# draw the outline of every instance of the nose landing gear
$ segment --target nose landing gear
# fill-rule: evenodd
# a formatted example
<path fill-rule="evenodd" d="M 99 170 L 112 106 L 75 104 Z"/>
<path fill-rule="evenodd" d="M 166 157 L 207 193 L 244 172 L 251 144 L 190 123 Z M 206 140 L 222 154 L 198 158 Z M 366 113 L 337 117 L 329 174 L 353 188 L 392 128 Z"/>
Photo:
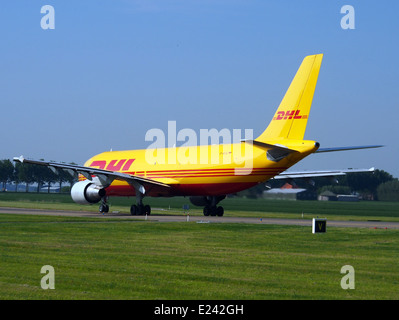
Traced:
<path fill-rule="evenodd" d="M 107 203 L 107 197 L 105 196 L 101 198 L 101 203 L 99 207 L 99 212 L 103 214 L 109 212 L 109 205 Z"/>

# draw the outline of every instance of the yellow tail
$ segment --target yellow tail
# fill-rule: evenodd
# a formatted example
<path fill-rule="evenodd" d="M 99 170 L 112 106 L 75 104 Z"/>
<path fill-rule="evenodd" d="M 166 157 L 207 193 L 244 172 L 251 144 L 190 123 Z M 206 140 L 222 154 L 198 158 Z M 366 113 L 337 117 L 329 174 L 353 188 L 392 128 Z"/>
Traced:
<path fill-rule="evenodd" d="M 302 140 L 304 136 L 314 93 L 322 60 L 324 54 L 318 54 L 305 57 L 283 99 L 280 104 L 278 109 L 275 115 L 266 129 L 256 140 L 262 142 L 284 139 L 291 139 Z"/>

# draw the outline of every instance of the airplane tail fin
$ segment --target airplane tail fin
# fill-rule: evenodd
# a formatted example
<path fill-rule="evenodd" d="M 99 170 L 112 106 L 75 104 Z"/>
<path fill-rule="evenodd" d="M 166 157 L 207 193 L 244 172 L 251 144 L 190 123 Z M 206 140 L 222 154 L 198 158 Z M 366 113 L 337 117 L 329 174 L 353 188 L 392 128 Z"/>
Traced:
<path fill-rule="evenodd" d="M 262 142 L 273 140 L 290 139 L 303 140 L 314 93 L 323 56 L 323 54 L 317 54 L 305 57 L 289 87 L 275 115 L 266 129 L 256 140 Z"/>

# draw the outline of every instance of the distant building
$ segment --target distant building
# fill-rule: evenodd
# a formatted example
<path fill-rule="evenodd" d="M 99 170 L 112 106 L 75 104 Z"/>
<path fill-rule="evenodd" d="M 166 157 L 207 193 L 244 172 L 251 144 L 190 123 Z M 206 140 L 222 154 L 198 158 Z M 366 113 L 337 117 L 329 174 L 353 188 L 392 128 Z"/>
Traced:
<path fill-rule="evenodd" d="M 359 201 L 359 196 L 357 195 L 338 195 L 330 191 L 325 191 L 319 195 L 318 198 L 319 201 L 340 201 L 355 202 Z"/>
<path fill-rule="evenodd" d="M 321 201 L 337 201 L 337 195 L 334 193 L 330 191 L 324 191 L 318 196 L 318 200 Z"/>
<path fill-rule="evenodd" d="M 59 193 L 60 191 L 60 190 L 59 186 L 50 186 L 50 187 L 47 185 L 45 185 L 41 187 L 40 190 L 41 193 Z"/>
<path fill-rule="evenodd" d="M 355 195 L 337 195 L 337 197 L 338 201 L 355 202 L 359 201 L 359 196 Z"/>
<path fill-rule="evenodd" d="M 317 195 L 315 192 L 307 190 L 307 189 L 300 188 L 296 188 L 291 185 L 287 183 L 281 188 L 274 188 L 263 192 L 263 198 L 267 199 L 288 200 L 317 200 Z"/>

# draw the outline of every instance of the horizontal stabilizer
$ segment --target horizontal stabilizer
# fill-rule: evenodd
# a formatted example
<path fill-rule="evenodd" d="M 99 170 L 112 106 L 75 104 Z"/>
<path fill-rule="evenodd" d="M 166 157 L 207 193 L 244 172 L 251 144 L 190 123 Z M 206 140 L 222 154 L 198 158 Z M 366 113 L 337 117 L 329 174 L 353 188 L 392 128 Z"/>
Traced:
<path fill-rule="evenodd" d="M 383 145 L 369 145 L 365 146 L 356 146 L 344 147 L 326 148 L 320 148 L 314 153 L 320 153 L 331 152 L 340 151 L 357 150 L 361 149 L 378 148 L 383 147 Z"/>
<path fill-rule="evenodd" d="M 270 144 L 262 142 L 255 140 L 244 140 L 241 142 L 251 143 L 254 145 L 267 149 L 267 159 L 271 161 L 277 162 L 286 157 L 290 154 L 293 153 L 297 153 L 298 151 L 291 149 L 288 148 L 282 145 L 276 144 Z"/>

